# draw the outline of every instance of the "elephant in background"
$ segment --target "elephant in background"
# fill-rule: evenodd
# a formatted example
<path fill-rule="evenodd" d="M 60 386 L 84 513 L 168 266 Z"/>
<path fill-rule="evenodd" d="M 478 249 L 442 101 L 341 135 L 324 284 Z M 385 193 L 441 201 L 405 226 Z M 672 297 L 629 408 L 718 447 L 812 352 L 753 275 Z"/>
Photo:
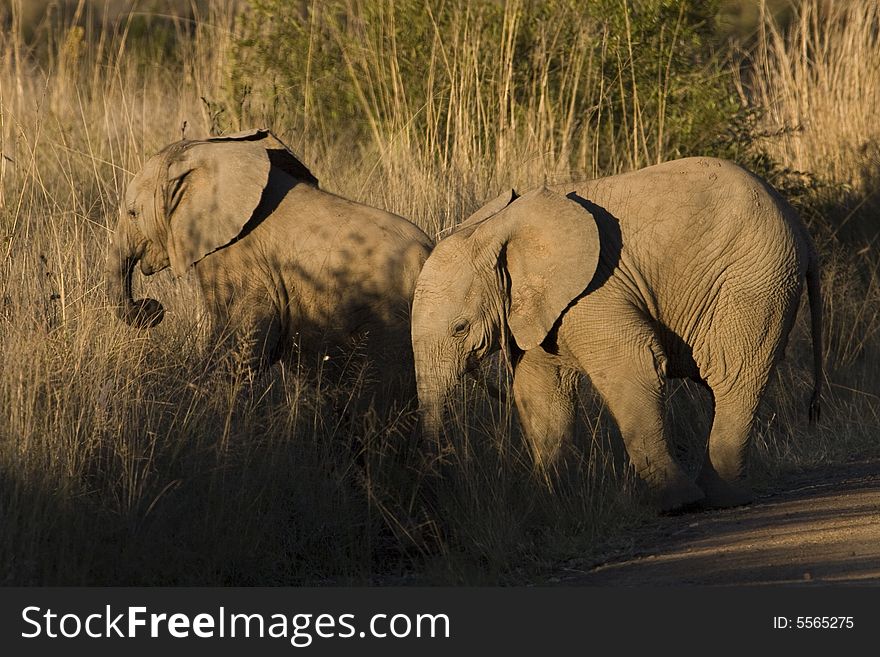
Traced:
<path fill-rule="evenodd" d="M 316 364 L 329 359 L 330 365 L 356 342 L 379 370 L 383 384 L 397 379 L 411 398 L 415 397 L 410 336 L 410 306 L 417 276 L 433 245 L 431 239 L 420 229 L 402 217 L 321 191 L 316 178 L 272 132 L 260 129 L 227 136 L 173 143 L 148 160 L 129 184 L 106 263 L 106 288 L 119 319 L 130 325 L 147 329 L 163 321 L 164 307 L 157 300 L 132 298 L 132 273 L 137 262 L 146 277 L 170 267 L 178 278 L 193 268 L 219 340 L 224 334 L 255 369 L 286 357 Z"/>
<path fill-rule="evenodd" d="M 482 208 L 437 245 L 422 269 L 414 296 L 412 333 L 419 400 L 427 439 L 440 445 L 444 402 L 458 378 L 492 352 L 506 348 L 514 364 L 512 389 L 518 414 L 539 471 L 551 466 L 573 425 L 578 374 L 586 374 L 605 401 L 620 430 L 632 466 L 656 494 L 661 510 L 674 510 L 694 504 L 722 507 L 747 503 L 752 495 L 743 480 L 747 446 L 757 406 L 776 362 L 782 357 L 806 279 L 811 311 L 815 386 L 810 408 L 811 419 L 817 414 L 822 380 L 822 323 L 818 260 L 807 230 L 793 209 L 764 181 L 730 162 L 708 158 L 686 158 L 607 178 L 537 189 L 518 198 L 512 190 Z M 690 378 L 708 386 L 713 396 L 714 418 L 702 469 L 694 483 L 674 458 L 663 426 L 665 381 L 669 378 Z"/>

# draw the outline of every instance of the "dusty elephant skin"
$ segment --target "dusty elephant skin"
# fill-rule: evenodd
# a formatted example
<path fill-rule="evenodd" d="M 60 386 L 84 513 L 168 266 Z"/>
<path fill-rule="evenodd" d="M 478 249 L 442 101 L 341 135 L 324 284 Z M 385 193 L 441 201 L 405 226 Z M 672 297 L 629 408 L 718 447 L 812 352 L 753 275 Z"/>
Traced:
<path fill-rule="evenodd" d="M 533 452 L 537 472 L 545 472 L 554 462 L 573 424 L 578 374 L 586 374 L 608 405 L 620 429 L 632 465 L 655 492 L 661 509 L 672 510 L 694 504 L 723 507 L 748 503 L 752 494 L 743 481 L 746 449 L 755 412 L 776 362 L 782 357 L 806 279 L 812 319 L 815 386 L 810 414 L 817 415 L 822 375 L 821 299 L 817 258 L 808 233 L 792 208 L 762 180 L 729 162 L 708 158 L 687 158 L 608 178 L 538 189 L 518 198 L 510 191 L 477 212 L 435 248 L 421 272 L 414 296 L 412 331 L 419 399 L 428 440 L 440 445 L 444 403 L 452 386 L 476 361 L 501 348 L 509 348 L 514 364 L 513 392 L 520 420 Z M 703 468 L 693 483 L 673 457 L 663 425 L 664 388 L 667 378 L 691 378 L 710 388 L 714 402 L 714 418 Z"/>
<path fill-rule="evenodd" d="M 147 277 L 170 266 L 178 277 L 193 267 L 219 339 L 228 339 L 256 368 L 286 357 L 307 362 L 358 344 L 381 370 L 386 384 L 395 371 L 414 393 L 409 322 L 411 300 L 417 276 L 433 242 L 418 227 L 398 216 L 321 191 L 314 176 L 270 131 L 256 130 L 224 137 L 173 143 L 149 160 L 129 184 L 107 261 L 106 278 L 108 294 L 121 320 L 144 329 L 162 322 L 164 309 L 156 299 L 132 299 L 132 273 L 137 262 Z"/>

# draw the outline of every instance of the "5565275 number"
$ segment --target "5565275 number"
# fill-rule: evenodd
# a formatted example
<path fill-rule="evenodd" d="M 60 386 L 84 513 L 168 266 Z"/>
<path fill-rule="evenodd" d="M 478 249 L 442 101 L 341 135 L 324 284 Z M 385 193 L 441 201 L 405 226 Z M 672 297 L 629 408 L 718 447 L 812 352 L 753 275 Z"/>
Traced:
<path fill-rule="evenodd" d="M 854 617 L 848 616 L 798 616 L 793 618 L 784 616 L 774 616 L 773 621 L 773 625 L 774 629 L 850 629 L 854 628 Z"/>

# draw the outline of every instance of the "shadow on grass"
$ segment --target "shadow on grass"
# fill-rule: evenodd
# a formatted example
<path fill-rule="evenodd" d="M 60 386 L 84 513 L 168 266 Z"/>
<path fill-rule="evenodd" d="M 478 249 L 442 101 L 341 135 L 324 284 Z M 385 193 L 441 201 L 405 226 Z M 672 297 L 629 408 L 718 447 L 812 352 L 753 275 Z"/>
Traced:
<path fill-rule="evenodd" d="M 339 414 L 351 389 L 323 390 L 281 366 L 248 386 L 216 380 L 186 386 L 183 369 L 148 372 L 128 393 L 102 398 L 103 410 L 87 404 L 80 412 L 92 444 L 65 445 L 76 457 L 66 461 L 56 453 L 64 443 L 30 445 L 31 454 L 4 453 L 0 491 L 0 518 L 4 539 L 0 552 L 0 580 L 6 585 L 299 585 L 488 584 L 516 581 L 532 568 L 573 552 L 583 553 L 635 503 L 629 492 L 612 493 L 621 483 L 596 436 L 584 435 L 587 446 L 552 490 L 531 477 L 529 458 L 503 410 L 493 408 L 481 390 L 467 399 L 473 424 L 462 423 L 454 468 L 440 484 L 437 507 L 425 508 L 421 491 L 415 413 L 411 408 L 388 416 Z"/>

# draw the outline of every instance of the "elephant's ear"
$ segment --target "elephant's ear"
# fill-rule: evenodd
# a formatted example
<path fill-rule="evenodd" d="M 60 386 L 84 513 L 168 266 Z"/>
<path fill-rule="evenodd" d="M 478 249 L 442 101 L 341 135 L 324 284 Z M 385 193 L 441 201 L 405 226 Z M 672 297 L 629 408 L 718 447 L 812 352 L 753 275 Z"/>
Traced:
<path fill-rule="evenodd" d="M 493 216 L 504 209 L 520 196 L 512 188 L 505 191 L 498 196 L 481 207 L 472 214 L 460 224 L 456 227 L 456 232 L 472 227 Z"/>
<path fill-rule="evenodd" d="M 208 142 L 250 141 L 258 143 L 267 150 L 271 165 L 284 171 L 296 179 L 303 182 L 317 186 L 319 181 L 312 173 L 298 158 L 293 151 L 268 129 L 260 128 L 212 138 Z"/>
<path fill-rule="evenodd" d="M 587 288 L 598 266 L 600 251 L 599 231 L 592 214 L 576 202 L 543 187 L 526 194 L 484 223 L 473 233 L 475 260 L 479 253 L 495 252 L 499 268 L 505 269 L 509 278 L 508 325 L 518 346 L 525 351 L 541 344 L 564 310 Z"/>
<path fill-rule="evenodd" d="M 267 151 L 259 141 L 222 139 L 193 143 L 179 150 L 169 162 L 165 203 L 169 226 L 167 245 L 170 263 L 174 272 L 179 276 L 190 266 L 212 252 L 228 244 L 238 236 L 258 206 L 269 176 L 270 162 Z"/>

